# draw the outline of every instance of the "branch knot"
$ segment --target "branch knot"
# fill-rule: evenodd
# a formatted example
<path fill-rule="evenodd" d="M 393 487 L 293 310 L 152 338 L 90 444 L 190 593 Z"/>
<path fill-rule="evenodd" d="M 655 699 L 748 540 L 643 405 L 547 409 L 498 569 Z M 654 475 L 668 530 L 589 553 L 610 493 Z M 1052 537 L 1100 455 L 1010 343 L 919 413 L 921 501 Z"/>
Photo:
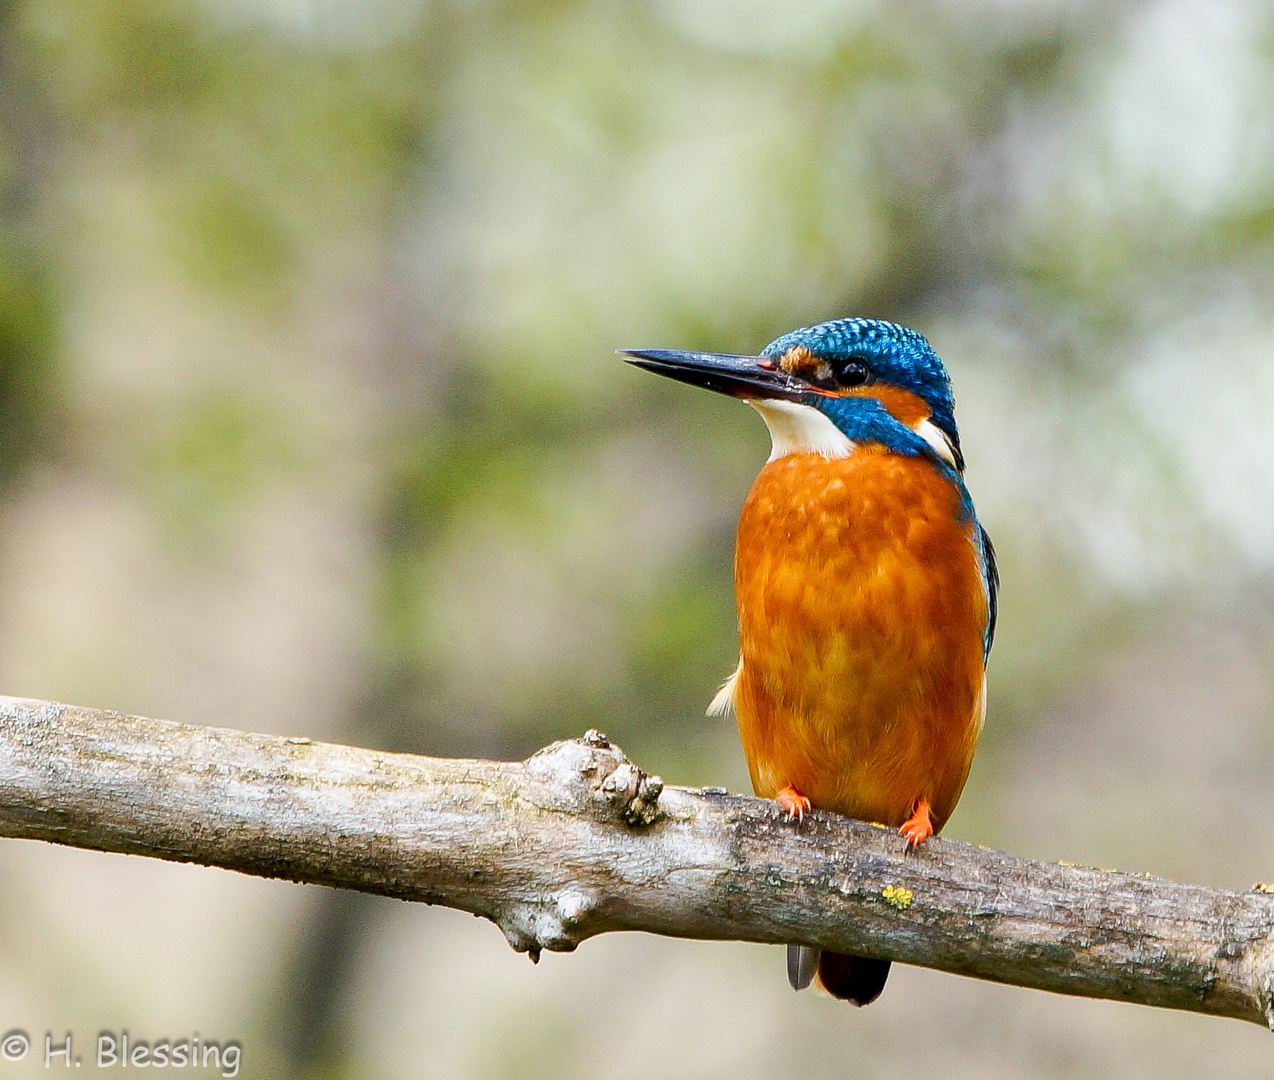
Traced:
<path fill-rule="evenodd" d="M 528 773 L 540 780 L 558 784 L 578 797 L 581 803 L 593 810 L 602 818 L 619 819 L 632 826 L 648 826 L 662 816 L 658 803 L 664 785 L 661 777 L 649 775 L 627 759 L 622 750 L 598 730 L 589 730 L 582 738 L 557 742 L 532 756 L 526 763 Z"/>

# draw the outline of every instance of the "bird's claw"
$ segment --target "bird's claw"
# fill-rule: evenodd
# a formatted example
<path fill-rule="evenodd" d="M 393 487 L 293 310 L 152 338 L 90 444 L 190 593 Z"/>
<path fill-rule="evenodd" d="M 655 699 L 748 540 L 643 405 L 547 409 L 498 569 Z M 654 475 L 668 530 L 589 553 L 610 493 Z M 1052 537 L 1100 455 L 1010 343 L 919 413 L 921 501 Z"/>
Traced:
<path fill-rule="evenodd" d="M 780 790 L 775 796 L 775 800 L 784 811 L 788 822 L 795 820 L 799 822 L 803 821 L 804 816 L 811 808 L 811 803 L 809 799 L 789 786 Z"/>
<path fill-rule="evenodd" d="M 924 799 L 918 799 L 913 815 L 900 827 L 900 831 L 907 841 L 907 848 L 917 847 L 925 840 L 934 834 L 934 830 L 930 814 L 930 807 L 928 801 Z"/>

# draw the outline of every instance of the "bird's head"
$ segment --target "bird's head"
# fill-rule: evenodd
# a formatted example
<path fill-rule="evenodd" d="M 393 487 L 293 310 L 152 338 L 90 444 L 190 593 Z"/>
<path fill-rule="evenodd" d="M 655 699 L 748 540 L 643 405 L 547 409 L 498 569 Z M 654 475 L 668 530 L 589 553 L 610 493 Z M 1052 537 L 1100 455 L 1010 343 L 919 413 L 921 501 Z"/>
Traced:
<path fill-rule="evenodd" d="M 775 444 L 772 459 L 796 452 L 814 452 L 829 457 L 846 457 L 857 444 L 875 442 L 899 453 L 924 454 L 960 473 L 963 469 L 949 380 L 943 365 L 924 337 L 914 330 L 881 320 L 849 318 L 798 329 L 775 340 L 756 357 L 671 350 L 622 350 L 631 363 L 659 374 L 746 400 L 763 414 Z"/>

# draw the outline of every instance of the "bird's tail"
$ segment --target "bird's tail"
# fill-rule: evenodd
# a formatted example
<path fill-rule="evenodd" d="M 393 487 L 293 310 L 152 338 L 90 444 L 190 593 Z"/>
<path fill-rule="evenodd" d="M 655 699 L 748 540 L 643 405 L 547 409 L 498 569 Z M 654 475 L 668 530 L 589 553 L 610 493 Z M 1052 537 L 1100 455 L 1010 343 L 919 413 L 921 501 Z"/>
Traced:
<path fill-rule="evenodd" d="M 801 945 L 787 945 L 787 961 L 789 982 L 796 991 L 806 988 L 817 974 L 820 984 L 832 995 L 861 1007 L 873 1002 L 883 990 L 891 965 L 891 961 L 859 957 L 824 951 Z"/>

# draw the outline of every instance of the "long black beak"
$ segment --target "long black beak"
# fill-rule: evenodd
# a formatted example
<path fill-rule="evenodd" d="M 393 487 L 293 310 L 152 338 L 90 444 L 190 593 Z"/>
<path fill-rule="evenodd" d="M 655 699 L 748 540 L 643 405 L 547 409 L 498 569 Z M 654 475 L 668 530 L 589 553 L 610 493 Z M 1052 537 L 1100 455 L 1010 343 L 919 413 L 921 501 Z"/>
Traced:
<path fill-rule="evenodd" d="M 630 363 L 649 371 L 683 382 L 739 398 L 799 401 L 810 389 L 810 385 L 802 379 L 784 372 L 772 358 L 675 350 L 648 349 L 644 350 L 617 350 Z"/>

